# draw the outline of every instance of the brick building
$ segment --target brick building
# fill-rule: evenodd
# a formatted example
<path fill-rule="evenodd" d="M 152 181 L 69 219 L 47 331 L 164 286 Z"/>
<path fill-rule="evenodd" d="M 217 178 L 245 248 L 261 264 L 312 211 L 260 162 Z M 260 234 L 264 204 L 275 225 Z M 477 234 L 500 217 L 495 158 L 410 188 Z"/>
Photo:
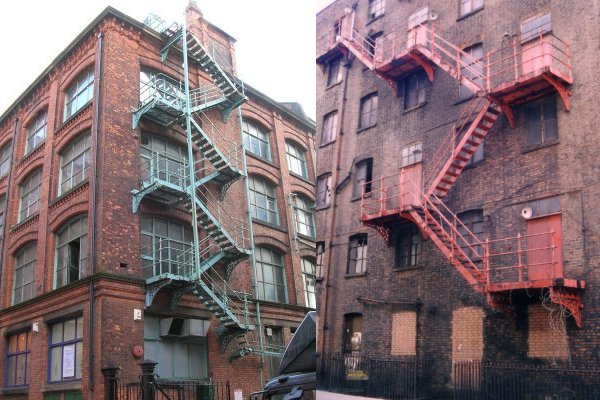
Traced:
<path fill-rule="evenodd" d="M 598 306 L 596 258 L 599 251 L 597 207 L 597 124 L 593 106 L 599 86 L 593 70 L 600 59 L 597 4 L 590 10 L 580 2 L 467 0 L 441 1 L 339 0 L 317 13 L 317 220 L 319 351 L 324 356 L 340 352 L 350 367 L 349 355 L 360 355 L 399 360 L 434 360 L 432 375 L 438 389 L 453 384 L 452 365 L 462 360 L 593 365 L 598 355 Z"/>
<path fill-rule="evenodd" d="M 204 18 L 193 2 L 186 9 L 187 34 L 183 42 L 180 25 L 167 25 L 152 17 L 143 24 L 109 7 L 101 13 L 0 117 L 1 176 L 0 181 L 2 268 L 0 287 L 0 397 L 4 399 L 104 399 L 101 368 L 113 363 L 120 368 L 121 383 L 136 380 L 140 373 L 138 364 L 142 358 L 157 360 L 160 378 L 230 380 L 232 390 L 241 389 L 246 397 L 277 370 L 279 354 L 308 310 L 314 307 L 314 224 L 311 205 L 314 201 L 314 124 L 296 103 L 279 103 L 235 78 L 234 39 Z M 190 95 L 185 92 L 182 46 L 187 46 Z"/>

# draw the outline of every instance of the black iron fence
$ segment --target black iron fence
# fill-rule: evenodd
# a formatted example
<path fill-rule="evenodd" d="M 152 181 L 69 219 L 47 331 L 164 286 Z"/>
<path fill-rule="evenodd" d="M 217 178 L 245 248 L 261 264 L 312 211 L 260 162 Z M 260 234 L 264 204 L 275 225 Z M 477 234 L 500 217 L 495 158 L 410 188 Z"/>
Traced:
<path fill-rule="evenodd" d="M 231 400 L 231 391 L 229 381 L 223 383 L 219 383 L 208 380 L 159 380 L 154 373 L 154 368 L 157 363 L 151 362 L 140 363 L 142 372 L 139 382 L 121 383 L 117 377 L 118 367 L 110 366 L 102 370 L 105 378 L 105 400 Z"/>
<path fill-rule="evenodd" d="M 600 369 L 583 369 L 560 366 L 548 366 L 517 364 L 505 364 L 475 361 L 460 361 L 453 364 L 452 380 L 455 400 L 595 400 L 600 399 Z"/>
<path fill-rule="evenodd" d="M 409 358 L 378 357 L 365 355 L 333 354 L 326 354 L 321 357 L 317 379 L 319 389 L 338 393 L 342 393 L 360 396 L 376 397 L 388 399 L 414 399 L 427 396 L 430 392 L 431 385 L 430 362 L 420 361 L 413 357 Z"/>

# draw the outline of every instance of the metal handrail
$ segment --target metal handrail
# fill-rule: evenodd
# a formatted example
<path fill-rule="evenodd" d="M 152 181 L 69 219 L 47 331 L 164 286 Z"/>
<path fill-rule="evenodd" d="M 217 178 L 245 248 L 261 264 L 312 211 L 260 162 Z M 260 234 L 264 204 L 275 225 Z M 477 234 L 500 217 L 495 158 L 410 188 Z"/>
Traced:
<path fill-rule="evenodd" d="M 184 190 L 189 184 L 189 177 L 187 169 L 188 164 L 186 159 L 167 153 L 156 153 L 150 158 L 143 157 L 142 166 L 140 173 L 140 180 L 143 187 L 146 184 L 150 184 L 157 180 L 159 180 L 179 186 Z M 175 171 L 170 168 L 174 165 L 178 166 Z"/>
<path fill-rule="evenodd" d="M 190 96 L 190 108 L 194 109 L 210 102 L 212 102 L 225 97 L 224 92 L 220 88 L 215 85 L 206 85 L 190 90 L 189 94 Z"/>
<path fill-rule="evenodd" d="M 243 162 L 241 145 L 233 140 L 229 139 L 209 118 L 203 110 L 196 112 L 202 123 L 202 129 L 213 146 L 220 151 L 226 159 L 225 161 L 232 167 L 239 171 L 243 171 Z"/>
<path fill-rule="evenodd" d="M 158 99 L 170 105 L 174 108 L 181 110 L 185 101 L 185 95 L 183 90 L 182 83 L 162 73 L 155 74 L 150 81 L 144 83 L 140 88 L 140 107 L 148 103 L 154 99 Z"/>

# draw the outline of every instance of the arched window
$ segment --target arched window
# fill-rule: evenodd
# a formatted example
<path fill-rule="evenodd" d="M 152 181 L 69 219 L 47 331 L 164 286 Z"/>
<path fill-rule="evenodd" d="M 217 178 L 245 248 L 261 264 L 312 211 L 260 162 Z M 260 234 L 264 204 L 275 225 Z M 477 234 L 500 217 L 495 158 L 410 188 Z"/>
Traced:
<path fill-rule="evenodd" d="M 92 99 L 94 90 L 94 72 L 92 68 L 90 68 L 79 76 L 66 90 L 64 114 L 63 122 L 65 121 L 73 115 L 84 106 Z"/>
<path fill-rule="evenodd" d="M 256 124 L 250 121 L 244 120 L 242 123 L 243 136 L 244 148 L 248 151 L 256 155 L 269 161 L 271 161 L 271 156 L 269 138 L 266 132 Z"/>
<path fill-rule="evenodd" d="M 86 133 L 78 136 L 68 144 L 61 154 L 60 172 L 58 194 L 60 195 L 71 189 L 86 179 L 89 175 L 90 157 L 90 134 Z"/>
<path fill-rule="evenodd" d="M 55 287 L 58 288 L 80 279 L 86 275 L 87 271 L 87 215 L 83 215 L 75 218 L 68 222 L 56 232 L 55 283 Z"/>
<path fill-rule="evenodd" d="M 257 297 L 260 299 L 274 302 L 287 303 L 287 298 L 284 268 L 284 258 L 282 254 L 265 247 L 256 247 L 255 252 L 255 258 L 258 284 L 257 289 Z"/>
<path fill-rule="evenodd" d="M 20 185 L 20 194 L 19 221 L 20 222 L 28 218 L 39 211 L 40 190 L 42 171 L 40 167 L 26 177 Z"/>
<path fill-rule="evenodd" d="M 24 247 L 16 253 L 15 258 L 14 276 L 13 295 L 13 299 L 12 304 L 14 305 L 33 298 L 34 292 L 34 275 L 36 260 L 36 242 L 32 242 Z"/>
<path fill-rule="evenodd" d="M 179 104 L 183 99 L 182 85 L 176 79 L 151 69 L 143 68 L 140 72 L 140 101 L 142 104 L 153 98 L 159 98 L 168 103 L 180 105 Z"/>
<path fill-rule="evenodd" d="M 277 225 L 279 224 L 277 202 L 275 192 L 275 188 L 268 182 L 262 178 L 255 176 L 249 176 L 248 180 L 250 200 L 251 212 L 253 218 Z"/>
<path fill-rule="evenodd" d="M 45 111 L 38 115 L 38 116 L 33 122 L 28 125 L 27 130 L 27 135 L 25 149 L 25 154 L 27 154 L 37 147 L 41 143 L 43 142 L 46 136 L 47 119 L 47 115 Z"/>
<path fill-rule="evenodd" d="M 13 143 L 11 141 L 4 146 L 0 149 L 0 176 L 4 176 L 5 175 L 9 172 L 11 164 L 12 148 L 11 144 Z"/>
<path fill-rule="evenodd" d="M 141 177 L 142 181 L 146 181 L 154 179 L 159 179 L 177 185 L 182 186 L 186 186 L 186 181 L 187 166 L 186 162 L 187 156 L 187 148 L 183 145 L 163 137 L 152 135 L 143 135 L 142 137 L 140 154 L 141 158 Z"/>
<path fill-rule="evenodd" d="M 288 166 L 290 172 L 306 178 L 308 177 L 308 172 L 306 162 L 305 151 L 301 148 L 292 142 L 286 140 L 286 151 Z"/>
<path fill-rule="evenodd" d="M 300 195 L 296 195 L 294 201 L 294 211 L 295 215 L 296 229 L 297 233 L 303 235 L 315 238 L 315 228 L 314 217 L 312 207 L 312 203 L 304 197 Z"/>
<path fill-rule="evenodd" d="M 160 275 L 166 273 L 184 275 L 185 271 L 193 260 L 191 252 L 193 239 L 193 233 L 190 225 L 178 221 L 146 215 L 141 215 L 141 229 L 142 247 L 141 252 L 144 272 L 144 276 L 147 278 Z"/>
<path fill-rule="evenodd" d="M 302 258 L 301 261 L 303 278 L 305 299 L 306 306 L 312 308 L 316 308 L 315 281 L 316 283 L 316 265 L 311 259 L 307 258 Z"/>

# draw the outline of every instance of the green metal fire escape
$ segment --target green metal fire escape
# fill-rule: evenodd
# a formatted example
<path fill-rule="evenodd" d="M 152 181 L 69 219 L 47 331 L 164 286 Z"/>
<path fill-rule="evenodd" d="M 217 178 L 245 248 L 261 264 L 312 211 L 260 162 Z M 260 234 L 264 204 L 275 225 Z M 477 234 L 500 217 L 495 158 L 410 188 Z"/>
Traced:
<path fill-rule="evenodd" d="M 234 353 L 233 359 L 245 354 L 256 353 L 279 356 L 283 349 L 253 348 L 246 339 L 250 332 L 256 334 L 249 307 L 248 294 L 234 291 L 226 282 L 234 265 L 252 255 L 248 221 L 230 214 L 224 200 L 224 195 L 232 183 L 246 176 L 242 145 L 226 138 L 204 113 L 210 109 L 219 109 L 225 122 L 230 113 L 246 100 L 242 82 L 224 72 L 199 41 L 182 26 L 175 24 L 162 29 L 156 18 L 145 21 L 146 25 L 160 33 L 166 42 L 161 52 L 164 61 L 169 50 L 176 45 L 182 54 L 184 71 L 181 83 L 158 73 L 141 86 L 139 107 L 133 112 L 133 129 L 143 118 L 166 127 L 178 124 L 186 130 L 187 156 L 158 152 L 143 162 L 139 189 L 132 190 L 134 212 L 138 211 L 143 200 L 150 200 L 171 207 L 186 208 L 192 215 L 192 227 L 193 241 L 186 243 L 169 239 L 156 240 L 141 251 L 146 281 L 146 306 L 149 307 L 160 290 L 167 287 L 171 290 L 171 305 L 175 306 L 183 294 L 192 293 L 215 315 L 221 326 L 216 330 L 220 334 L 222 350 L 236 337 L 240 346 Z M 214 84 L 190 89 L 188 63 L 189 57 L 210 75 Z"/>

